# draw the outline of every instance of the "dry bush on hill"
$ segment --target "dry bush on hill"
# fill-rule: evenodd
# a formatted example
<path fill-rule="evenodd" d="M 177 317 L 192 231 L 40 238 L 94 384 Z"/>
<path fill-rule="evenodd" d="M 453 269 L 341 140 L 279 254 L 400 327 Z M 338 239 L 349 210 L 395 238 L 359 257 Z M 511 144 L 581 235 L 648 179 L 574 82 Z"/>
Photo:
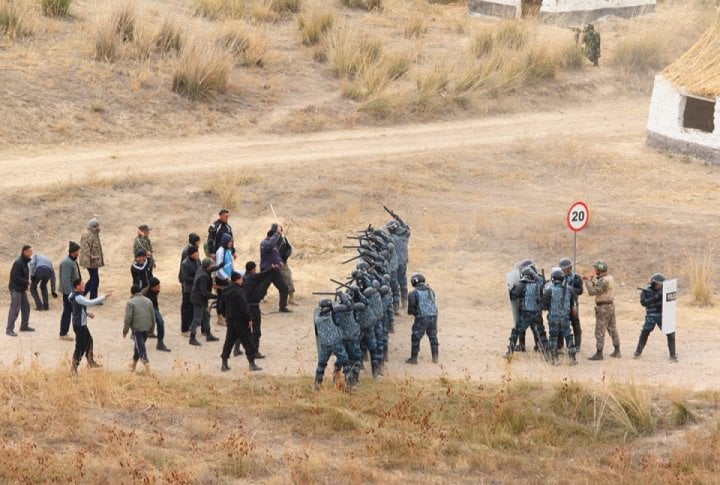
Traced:
<path fill-rule="evenodd" d="M 207 99 L 218 93 L 225 92 L 231 71 L 234 63 L 232 56 L 227 50 L 204 39 L 195 38 L 184 48 L 175 65 L 172 86 L 173 91 L 187 96 L 194 100 Z"/>
<path fill-rule="evenodd" d="M 341 4 L 349 8 L 360 9 L 369 11 L 374 10 L 382 10 L 382 0 L 341 0 Z"/>
<path fill-rule="evenodd" d="M 301 8 L 302 2 L 301 0 L 265 0 L 265 4 L 267 5 L 268 9 L 275 13 L 280 18 L 286 18 L 294 14 L 299 12 Z"/>
<path fill-rule="evenodd" d="M 715 250 L 714 245 L 706 248 L 689 254 L 689 259 L 688 263 L 692 300 L 694 304 L 701 306 L 712 306 L 713 277 L 715 272 L 714 263 L 714 254 Z"/>
<path fill-rule="evenodd" d="M 420 15 L 416 15 L 406 21 L 404 25 L 403 31 L 406 38 L 415 38 L 419 37 L 424 34 L 428 32 L 428 26 L 424 16 Z"/>
<path fill-rule="evenodd" d="M 161 55 L 168 54 L 173 52 L 178 53 L 182 50 L 185 34 L 183 28 L 178 26 L 177 24 L 169 19 L 165 19 L 161 25 L 155 37 L 155 45 L 158 51 Z"/>
<path fill-rule="evenodd" d="M 41 5 L 43 14 L 48 16 L 59 17 L 65 17 L 68 15 L 71 2 L 71 0 L 41 0 Z"/>
<path fill-rule="evenodd" d="M 238 170 L 230 170 L 221 174 L 213 179 L 207 186 L 207 190 L 215 194 L 219 199 L 219 205 L 230 210 L 238 208 L 242 200 L 243 194 L 249 186 L 256 184 L 261 179 L 252 174 L 242 173 Z"/>
<path fill-rule="evenodd" d="M 268 36 L 256 27 L 252 27 L 236 22 L 228 22 L 223 27 L 218 42 L 223 48 L 232 53 L 236 60 L 237 64 L 247 67 L 263 67 L 267 61 L 269 53 Z"/>
<path fill-rule="evenodd" d="M 302 43 L 306 45 L 314 45 L 318 43 L 322 40 L 323 36 L 337 21 L 337 14 L 333 9 L 315 8 L 310 11 L 302 13 L 298 18 L 298 27 L 302 36 Z"/>
<path fill-rule="evenodd" d="M 15 38 L 24 36 L 32 33 L 25 23 L 25 20 L 29 13 L 29 7 L 24 1 L 18 0 L 0 0 L 0 33 L 4 34 L 11 38 Z"/>
<path fill-rule="evenodd" d="M 195 0 L 194 2 L 196 15 L 204 16 L 211 19 L 232 18 L 239 18 L 245 15 L 249 10 L 248 0 Z"/>
<path fill-rule="evenodd" d="M 664 67 L 669 61 L 666 51 L 668 40 L 663 32 L 659 31 L 646 31 L 639 34 L 631 35 L 622 39 L 615 48 L 613 56 L 613 63 L 617 66 L 629 72 L 642 73 L 654 72 Z"/>

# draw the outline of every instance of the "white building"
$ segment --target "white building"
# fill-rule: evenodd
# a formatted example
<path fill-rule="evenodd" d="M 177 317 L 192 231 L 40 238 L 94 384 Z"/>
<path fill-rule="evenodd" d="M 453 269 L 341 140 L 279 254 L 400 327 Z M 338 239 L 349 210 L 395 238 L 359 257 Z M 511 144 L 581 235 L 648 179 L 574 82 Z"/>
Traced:
<path fill-rule="evenodd" d="M 468 0 L 469 9 L 473 13 L 509 18 L 523 18 L 540 15 L 541 21 L 566 25 L 577 25 L 587 21 L 592 21 L 602 16 L 611 15 L 630 17 L 654 12 L 656 0 Z"/>
<path fill-rule="evenodd" d="M 656 77 L 652 95 L 647 127 L 647 144 L 654 147 L 691 155 L 716 164 L 720 164 L 720 120 L 717 101 L 720 91 L 720 22 L 716 22 L 693 47 Z"/>

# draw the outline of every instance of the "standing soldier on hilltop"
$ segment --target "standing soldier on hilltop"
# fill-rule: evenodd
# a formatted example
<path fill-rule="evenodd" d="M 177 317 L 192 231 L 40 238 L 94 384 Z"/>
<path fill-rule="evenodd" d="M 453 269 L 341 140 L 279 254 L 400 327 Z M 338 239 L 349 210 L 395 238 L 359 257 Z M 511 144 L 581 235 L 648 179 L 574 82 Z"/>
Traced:
<path fill-rule="evenodd" d="M 596 272 L 594 276 L 583 276 L 587 286 L 588 294 L 595 297 L 596 307 L 595 306 L 596 321 L 595 332 L 597 353 L 587 359 L 592 360 L 603 360 L 603 351 L 605 335 L 606 331 L 610 334 L 614 346 L 614 350 L 609 357 L 621 358 L 619 336 L 617 332 L 614 302 L 614 280 L 608 273 L 608 265 L 603 261 L 597 261 L 594 266 Z"/>
<path fill-rule="evenodd" d="M 651 280 L 645 287 L 641 289 L 640 300 L 641 305 L 645 307 L 646 311 L 645 321 L 642 329 L 634 356 L 636 359 L 640 357 L 645 346 L 648 340 L 649 334 L 654 330 L 655 326 L 662 328 L 663 294 L 663 285 L 666 277 L 661 273 L 656 273 L 651 276 Z M 675 332 L 667 335 L 667 343 L 671 362 L 677 362 L 675 343 Z"/>
<path fill-rule="evenodd" d="M 600 35 L 594 28 L 593 24 L 588 23 L 584 25 L 581 36 L 582 40 L 582 44 L 581 46 L 586 57 L 592 62 L 595 67 L 599 67 L 599 59 L 601 55 L 601 40 Z"/>

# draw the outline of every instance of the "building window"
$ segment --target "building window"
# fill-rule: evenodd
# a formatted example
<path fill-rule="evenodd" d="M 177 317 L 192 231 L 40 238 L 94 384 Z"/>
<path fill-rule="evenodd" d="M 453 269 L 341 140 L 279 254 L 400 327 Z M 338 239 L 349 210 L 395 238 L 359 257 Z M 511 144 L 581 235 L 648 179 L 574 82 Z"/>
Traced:
<path fill-rule="evenodd" d="M 685 107 L 683 113 L 683 128 L 694 129 L 710 133 L 714 132 L 714 123 L 715 101 L 691 97 L 685 97 Z"/>

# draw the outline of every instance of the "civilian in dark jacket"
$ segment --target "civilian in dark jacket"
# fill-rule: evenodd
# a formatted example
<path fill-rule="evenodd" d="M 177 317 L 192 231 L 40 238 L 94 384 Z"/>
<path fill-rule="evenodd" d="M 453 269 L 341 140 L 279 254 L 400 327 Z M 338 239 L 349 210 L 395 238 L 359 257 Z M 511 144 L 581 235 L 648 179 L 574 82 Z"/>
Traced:
<path fill-rule="evenodd" d="M 153 277 L 152 266 L 152 260 L 148 258 L 145 250 L 139 249 L 136 253 L 136 257 L 134 262 L 131 266 L 131 273 L 133 281 L 133 285 L 143 289 L 149 286 L 149 280 Z"/>
<path fill-rule="evenodd" d="M 69 241 L 68 254 L 60 263 L 59 268 L 59 287 L 63 300 L 63 310 L 60 321 L 60 339 L 72 341 L 74 339 L 68 334 L 70 327 L 72 312 L 72 305 L 68 298 L 74 289 L 73 282 L 81 277 L 80 270 L 77 259 L 79 254 L 80 245 L 73 241 Z"/>
<path fill-rule="evenodd" d="M 153 276 L 149 281 L 149 286 L 142 290 L 141 294 L 147 298 L 152 302 L 157 330 L 157 340 L 156 349 L 162 351 L 169 352 L 172 350 L 164 344 L 165 329 L 164 326 L 164 320 L 159 309 L 158 298 L 160 290 L 160 280 Z"/>
<path fill-rule="evenodd" d="M 279 311 L 285 313 L 290 313 L 291 310 L 287 308 L 289 290 L 280 271 L 279 271 L 283 264 L 279 251 L 279 245 L 282 239 L 282 227 L 276 232 L 271 228 L 266 237 L 260 244 L 261 261 L 260 266 L 261 272 L 270 268 L 276 268 L 278 271 L 273 272 L 272 283 L 279 292 Z"/>
<path fill-rule="evenodd" d="M 179 276 L 182 287 L 181 320 L 181 333 L 189 333 L 193 317 L 193 305 L 191 301 L 191 294 L 195 276 L 200 267 L 199 252 L 197 246 L 192 246 L 187 248 L 188 253 L 181 263 Z"/>
<path fill-rule="evenodd" d="M 256 351 L 251 334 L 251 329 L 252 323 L 245 295 L 241 286 L 243 283 L 242 275 L 238 273 L 233 273 L 231 277 L 231 284 L 225 287 L 223 291 L 225 302 L 225 314 L 227 322 L 227 332 L 221 356 L 222 362 L 221 371 L 229 371 L 230 369 L 228 362 L 233 345 L 239 340 L 243 345 L 249 364 L 249 369 L 252 371 L 262 370 L 255 363 Z"/>
<path fill-rule="evenodd" d="M 276 268 L 271 267 L 258 273 L 256 263 L 252 261 L 248 261 L 245 266 L 245 272 L 243 280 L 243 287 L 248 304 L 252 322 L 252 332 L 256 354 L 255 358 L 260 359 L 266 357 L 259 352 L 259 345 L 261 334 L 261 316 L 260 303 L 265 297 L 268 289 L 273 280 L 279 272 Z M 240 355 L 237 351 L 235 355 Z"/>
<path fill-rule="evenodd" d="M 217 297 L 212 291 L 213 286 L 211 274 L 214 269 L 213 264 L 213 260 L 209 258 L 203 258 L 201 266 L 196 273 L 191 292 L 191 301 L 193 305 L 193 319 L 190 331 L 190 345 L 199 346 L 200 342 L 196 338 L 197 327 L 200 327 L 206 333 L 206 342 L 217 341 L 220 340 L 211 334 L 210 325 L 210 314 L 208 308 L 209 299 L 216 299 Z"/>
<path fill-rule="evenodd" d="M 20 331 L 34 331 L 34 328 L 29 326 L 30 307 L 27 294 L 30 283 L 29 269 L 28 265 L 31 259 L 33 251 L 31 246 L 26 245 L 22 247 L 21 253 L 13 264 L 10 274 L 9 287 L 11 299 L 6 330 L 7 336 L 18 336 L 14 331 L 15 323 L 19 314 L 21 314 L 21 322 Z"/>

